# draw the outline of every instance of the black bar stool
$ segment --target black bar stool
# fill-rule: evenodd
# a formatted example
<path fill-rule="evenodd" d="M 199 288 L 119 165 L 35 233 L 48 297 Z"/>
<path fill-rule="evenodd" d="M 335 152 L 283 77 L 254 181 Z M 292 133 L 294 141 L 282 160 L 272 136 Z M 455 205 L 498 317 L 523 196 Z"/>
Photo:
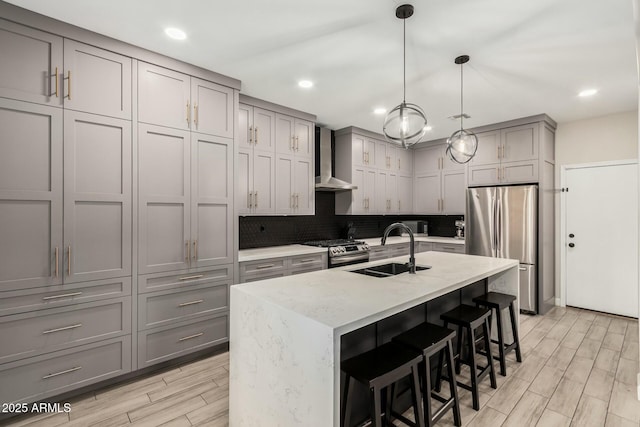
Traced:
<path fill-rule="evenodd" d="M 441 315 L 445 328 L 450 323 L 458 326 L 458 338 L 455 373 L 460 373 L 460 363 L 470 366 L 471 376 L 471 383 L 470 385 L 457 381 L 457 385 L 472 392 L 473 406 L 474 410 L 479 410 L 478 384 L 486 375 L 490 376 L 491 387 L 496 390 L 497 386 L 490 345 L 490 331 L 489 318 L 492 310 L 484 308 L 480 308 L 463 304 Z M 476 364 L 476 339 L 475 330 L 481 326 L 483 330 L 483 337 L 487 362 L 487 366 L 480 366 Z M 463 347 L 462 342 L 466 339 L 463 330 L 464 328 L 467 336 L 466 340 L 469 351 L 468 357 L 465 361 L 462 356 Z M 440 388 L 440 381 L 443 375 L 439 369 L 436 387 L 437 392 Z"/>
<path fill-rule="evenodd" d="M 515 305 L 516 297 L 512 295 L 495 292 L 490 292 L 472 299 L 478 307 L 485 307 L 496 311 L 497 332 L 498 340 L 492 340 L 492 342 L 498 344 L 499 356 L 493 358 L 500 361 L 500 372 L 502 376 L 506 376 L 506 366 L 505 355 L 510 351 L 515 349 L 517 362 L 522 362 L 521 352 L 518 334 Z M 505 346 L 501 311 L 508 307 L 511 325 L 514 342 Z"/>
<path fill-rule="evenodd" d="M 411 426 L 424 427 L 424 421 L 418 397 L 419 390 L 418 369 L 423 355 L 399 344 L 390 342 L 353 357 L 341 363 L 341 368 L 346 374 L 344 387 L 343 404 L 341 427 L 350 426 L 351 402 L 349 398 L 349 392 L 351 379 L 355 379 L 369 388 L 371 396 L 370 409 L 373 427 L 382 427 L 381 419 L 382 409 L 381 394 L 385 388 L 410 375 L 413 408 L 416 422 L 412 423 L 396 413 L 392 414 Z M 386 402 L 386 410 L 385 417 L 388 425 L 390 424 L 391 416 L 391 402 Z"/>
<path fill-rule="evenodd" d="M 393 338 L 392 341 L 405 345 L 423 354 L 424 362 L 424 370 L 422 378 L 424 415 L 426 426 L 432 427 L 449 409 L 453 409 L 454 422 L 455 426 L 461 426 L 460 410 L 454 368 L 453 339 L 456 335 L 455 331 L 441 326 L 425 322 Z M 450 388 L 450 398 L 446 399 L 436 394 L 431 394 L 431 381 L 430 356 L 444 353 L 446 358 Z M 431 407 L 431 397 L 444 404 L 433 413 Z M 438 370 L 443 369 L 440 364 Z"/>

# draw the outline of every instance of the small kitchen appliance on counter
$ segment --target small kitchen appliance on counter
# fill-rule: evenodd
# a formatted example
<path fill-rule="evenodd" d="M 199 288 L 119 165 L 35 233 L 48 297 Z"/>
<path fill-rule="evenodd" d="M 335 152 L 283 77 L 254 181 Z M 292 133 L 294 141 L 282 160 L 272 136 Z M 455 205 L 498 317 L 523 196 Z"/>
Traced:
<path fill-rule="evenodd" d="M 455 238 L 460 239 L 464 239 L 464 230 L 465 224 L 464 220 L 457 220 L 455 221 L 456 233 Z"/>

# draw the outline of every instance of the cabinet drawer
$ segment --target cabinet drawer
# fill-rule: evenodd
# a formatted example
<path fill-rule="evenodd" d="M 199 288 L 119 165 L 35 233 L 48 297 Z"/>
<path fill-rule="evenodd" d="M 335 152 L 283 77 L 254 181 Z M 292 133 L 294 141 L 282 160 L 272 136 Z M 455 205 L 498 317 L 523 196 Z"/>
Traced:
<path fill-rule="evenodd" d="M 328 267 L 328 260 L 326 259 L 327 255 L 325 254 L 313 254 L 311 255 L 307 255 L 295 256 L 290 258 L 290 268 L 292 273 L 296 273 L 300 270 L 309 271 L 320 270 Z"/>
<path fill-rule="evenodd" d="M 240 263 L 240 275 L 261 272 L 265 273 L 279 270 L 283 270 L 287 267 L 285 265 L 286 257 L 280 258 L 274 258 L 256 261 L 252 261 L 244 262 Z"/>
<path fill-rule="evenodd" d="M 158 328 L 151 331 L 138 332 L 138 346 L 139 357 L 138 369 L 147 366 L 187 354 L 201 349 L 228 341 L 228 315 L 224 314 L 213 318 L 209 318 L 176 326 L 172 325 Z"/>
<path fill-rule="evenodd" d="M 409 245 L 408 243 L 406 244 L 398 244 L 389 246 L 389 257 L 395 257 L 400 256 L 409 255 L 410 249 L 409 250 Z"/>
<path fill-rule="evenodd" d="M 174 272 L 170 274 L 164 273 L 155 273 L 138 276 L 138 293 L 144 293 L 169 289 L 179 289 L 209 282 L 213 280 L 230 280 L 232 277 L 232 265 L 225 265 L 218 268 L 202 270 L 201 269 L 191 270 L 183 270 L 180 272 Z"/>
<path fill-rule="evenodd" d="M 69 308 L 60 308 L 2 317 L 0 321 L 0 364 L 15 360 L 57 350 L 131 333 L 131 297 L 119 298 L 121 299 L 82 304 Z"/>
<path fill-rule="evenodd" d="M 372 261 L 389 258 L 390 254 L 389 248 L 385 246 L 377 246 L 375 247 L 370 247 L 369 256 L 369 260 Z"/>
<path fill-rule="evenodd" d="M 258 281 L 282 277 L 289 275 L 288 270 L 278 270 L 280 271 L 268 272 L 261 272 L 243 275 L 241 272 L 240 276 L 240 283 L 245 283 Z"/>
<path fill-rule="evenodd" d="M 416 249 L 415 249 L 417 253 L 431 251 L 433 250 L 433 243 L 429 242 L 416 242 Z"/>
<path fill-rule="evenodd" d="M 125 278 L 110 279 L 74 284 L 57 285 L 44 288 L 37 288 L 18 291 L 0 292 L 0 316 L 58 307 L 62 307 L 82 303 L 127 296 L 131 296 L 131 277 L 123 277 Z"/>
<path fill-rule="evenodd" d="M 131 371 L 131 335 L 121 337 L 70 349 L 6 364 L 0 367 L 0 397 L 0 402 L 31 402 L 62 393 L 100 381 L 121 375 Z"/>
<path fill-rule="evenodd" d="M 465 252 L 465 245 L 461 244 L 449 244 L 437 243 L 433 243 L 433 251 L 447 252 L 464 254 Z"/>
<path fill-rule="evenodd" d="M 218 312 L 229 310 L 229 281 L 200 285 L 184 290 L 173 290 L 142 294 L 138 298 L 138 326 L 140 330 L 201 316 L 214 314 Z"/>

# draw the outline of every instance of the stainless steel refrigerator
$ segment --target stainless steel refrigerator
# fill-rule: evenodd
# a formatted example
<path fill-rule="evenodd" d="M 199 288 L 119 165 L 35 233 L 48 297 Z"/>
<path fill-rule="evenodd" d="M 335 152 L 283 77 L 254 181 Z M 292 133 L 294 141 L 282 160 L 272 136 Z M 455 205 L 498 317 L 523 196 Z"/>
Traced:
<path fill-rule="evenodd" d="M 465 224 L 465 246 L 468 254 L 519 260 L 520 310 L 538 313 L 537 297 L 538 291 L 537 276 L 538 222 L 537 218 L 538 185 L 525 185 L 523 186 L 508 186 L 473 188 L 467 189 L 467 196 Z"/>

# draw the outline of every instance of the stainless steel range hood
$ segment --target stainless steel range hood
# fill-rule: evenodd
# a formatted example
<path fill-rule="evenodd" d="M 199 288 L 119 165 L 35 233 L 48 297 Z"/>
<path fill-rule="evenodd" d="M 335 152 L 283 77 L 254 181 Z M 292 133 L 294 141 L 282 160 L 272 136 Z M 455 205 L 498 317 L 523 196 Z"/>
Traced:
<path fill-rule="evenodd" d="M 315 187 L 316 191 L 320 191 L 335 192 L 352 190 L 357 189 L 357 186 L 336 178 L 332 176 L 331 137 L 331 130 L 327 128 L 320 128 L 320 176 L 316 176 L 316 183 Z"/>

